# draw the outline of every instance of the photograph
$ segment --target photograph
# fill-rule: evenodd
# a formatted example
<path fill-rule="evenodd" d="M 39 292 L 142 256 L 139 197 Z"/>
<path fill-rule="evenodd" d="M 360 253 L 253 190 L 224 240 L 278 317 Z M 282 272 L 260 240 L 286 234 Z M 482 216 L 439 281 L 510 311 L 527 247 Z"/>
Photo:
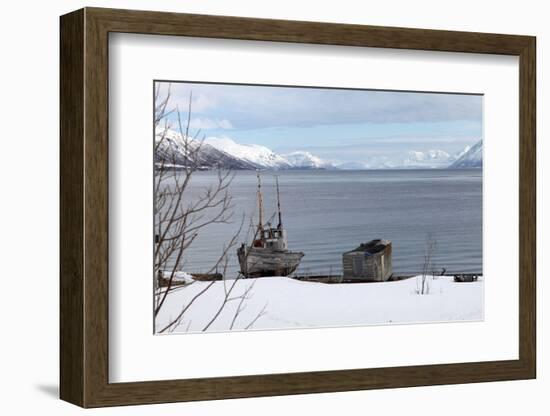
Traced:
<path fill-rule="evenodd" d="M 154 334 L 162 334 L 476 321 L 484 320 L 483 252 L 483 94 L 353 89 L 301 86 L 258 85 L 160 80 L 154 82 L 154 161 L 154 267 L 153 273 Z"/>

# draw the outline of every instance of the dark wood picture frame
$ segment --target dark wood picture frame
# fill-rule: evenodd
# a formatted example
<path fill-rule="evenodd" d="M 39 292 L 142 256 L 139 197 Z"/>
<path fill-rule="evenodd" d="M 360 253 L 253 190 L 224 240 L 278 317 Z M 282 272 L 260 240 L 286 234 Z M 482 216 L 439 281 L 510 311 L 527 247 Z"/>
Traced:
<path fill-rule="evenodd" d="M 63 400 L 85 407 L 90 407 L 343 391 L 369 389 L 526 379 L 536 378 L 536 150 L 535 146 L 536 108 L 536 38 L 524 36 L 413 29 L 155 12 L 86 8 L 62 16 L 60 20 L 60 112 L 61 167 L 60 320 L 60 395 Z M 514 360 L 297 373 L 122 383 L 109 383 L 108 371 L 108 37 L 110 32 L 116 32 L 267 41 L 510 55 L 518 56 L 520 69 L 519 130 L 520 180 L 519 191 L 519 360 Z"/>

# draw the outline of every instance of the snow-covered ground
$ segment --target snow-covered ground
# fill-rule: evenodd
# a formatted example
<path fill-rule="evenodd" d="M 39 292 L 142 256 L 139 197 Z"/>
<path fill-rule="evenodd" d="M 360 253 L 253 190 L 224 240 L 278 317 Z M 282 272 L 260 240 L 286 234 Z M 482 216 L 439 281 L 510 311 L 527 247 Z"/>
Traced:
<path fill-rule="evenodd" d="M 455 283 L 452 277 L 429 277 L 429 295 L 420 295 L 416 293 L 420 285 L 420 276 L 401 281 L 377 283 L 331 284 L 299 281 L 284 277 L 278 277 L 238 280 L 229 296 L 230 300 L 207 330 L 212 331 L 300 328 L 411 323 L 421 323 L 451 321 L 474 321 L 483 319 L 483 281 L 468 283 Z M 205 291 L 194 300 L 173 332 L 202 331 L 214 317 L 222 305 L 225 294 L 224 286 L 228 290 L 234 281 L 203 282 L 197 281 L 170 292 L 157 319 L 157 328 L 161 328 L 177 317 L 181 310 L 187 306 L 198 293 Z M 241 303 L 241 295 L 248 290 L 247 298 Z"/>

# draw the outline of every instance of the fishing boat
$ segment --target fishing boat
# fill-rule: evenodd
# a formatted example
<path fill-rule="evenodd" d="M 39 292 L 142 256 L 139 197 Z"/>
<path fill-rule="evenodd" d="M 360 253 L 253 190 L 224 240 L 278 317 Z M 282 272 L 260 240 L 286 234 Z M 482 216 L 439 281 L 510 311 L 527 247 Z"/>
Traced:
<path fill-rule="evenodd" d="M 257 174 L 258 182 L 257 194 L 258 204 L 259 218 L 254 237 L 251 246 L 244 243 L 238 248 L 237 253 L 242 275 L 247 278 L 263 277 L 270 276 L 287 276 L 294 272 L 300 263 L 304 253 L 291 251 L 288 248 L 287 235 L 282 223 L 282 219 L 278 178 L 276 175 L 278 224 L 275 228 L 268 222 L 264 227 L 263 220 L 263 206 L 260 174 Z"/>

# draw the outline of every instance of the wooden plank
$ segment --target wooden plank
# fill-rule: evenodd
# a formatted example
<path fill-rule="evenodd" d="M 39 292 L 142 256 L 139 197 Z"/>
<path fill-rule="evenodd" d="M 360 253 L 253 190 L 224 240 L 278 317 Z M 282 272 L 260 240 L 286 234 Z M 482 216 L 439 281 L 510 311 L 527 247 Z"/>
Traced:
<path fill-rule="evenodd" d="M 519 145 L 520 165 L 519 197 L 520 195 L 519 222 L 520 241 L 519 272 L 520 279 L 519 286 L 520 319 L 519 325 L 520 347 L 520 359 L 524 364 L 530 378 L 536 378 L 536 41 L 533 37 L 520 56 L 520 101 L 519 105 L 520 123 L 520 141 Z"/>
<path fill-rule="evenodd" d="M 84 168 L 83 147 L 84 113 L 84 12 L 81 10 L 62 17 L 60 21 L 60 148 L 60 397 L 64 400 L 82 406 L 84 405 L 84 383 L 83 378 L 86 370 L 84 363 L 84 321 L 83 258 L 84 254 L 83 203 L 84 191 L 83 172 Z"/>
<path fill-rule="evenodd" d="M 97 21 L 101 21 L 105 29 L 113 32 L 161 34 L 211 38 L 233 39 L 263 41 L 292 42 L 349 46 L 372 47 L 478 53 L 519 55 L 531 38 L 527 36 L 436 30 L 361 25 L 250 18 L 143 11 L 91 8 L 86 8 L 88 15 Z"/>

